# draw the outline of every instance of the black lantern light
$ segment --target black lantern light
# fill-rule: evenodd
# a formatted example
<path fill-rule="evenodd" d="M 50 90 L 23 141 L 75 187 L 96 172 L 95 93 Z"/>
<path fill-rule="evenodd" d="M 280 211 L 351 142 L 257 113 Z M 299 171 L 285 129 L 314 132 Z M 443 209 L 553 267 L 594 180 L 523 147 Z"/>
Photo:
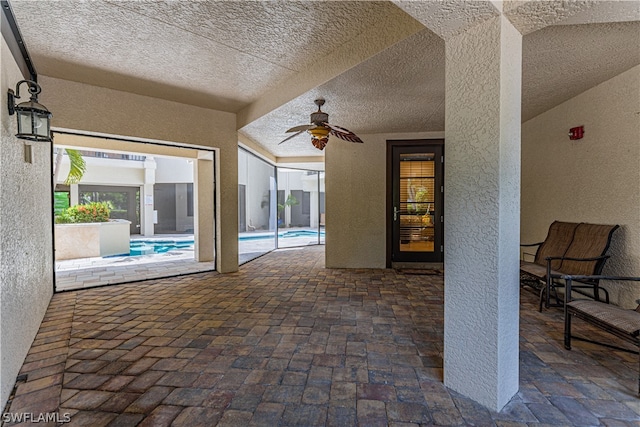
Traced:
<path fill-rule="evenodd" d="M 50 125 L 50 120 L 52 115 L 47 108 L 38 102 L 37 95 L 41 92 L 41 88 L 36 82 L 29 80 L 22 80 L 17 83 L 15 92 L 11 89 L 8 90 L 8 106 L 10 116 L 17 112 L 17 119 L 18 131 L 16 138 L 34 141 L 42 141 L 51 142 Z M 22 83 L 28 83 L 31 100 L 15 105 L 15 99 L 20 99 L 19 89 Z"/>

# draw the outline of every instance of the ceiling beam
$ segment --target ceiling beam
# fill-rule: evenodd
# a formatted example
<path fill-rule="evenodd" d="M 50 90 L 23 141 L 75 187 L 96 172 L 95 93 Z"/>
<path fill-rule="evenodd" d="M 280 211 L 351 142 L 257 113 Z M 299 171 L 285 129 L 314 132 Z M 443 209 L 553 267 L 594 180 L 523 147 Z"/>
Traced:
<path fill-rule="evenodd" d="M 37 73 L 17 24 L 13 11 L 7 0 L 0 0 L 1 14 L 1 19 L 0 28 L 2 35 L 6 42 L 24 78 L 37 82 Z"/>
<path fill-rule="evenodd" d="M 599 3 L 611 3 L 613 2 L 598 0 L 575 0 L 571 1 L 555 0 L 510 0 L 504 2 L 504 14 L 521 34 L 525 35 L 549 26 L 562 24 L 569 18 L 578 16 L 583 12 L 592 8 Z M 622 3 L 615 0 L 613 3 Z"/>
<path fill-rule="evenodd" d="M 393 0 L 396 5 L 444 39 L 461 32 L 491 17 L 503 13 L 520 33 L 525 35 L 551 25 L 577 24 L 634 21 L 640 19 L 640 7 L 636 1 L 613 0 L 574 0 L 570 1 L 558 0 L 461 0 L 421 1 Z"/>
<path fill-rule="evenodd" d="M 125 152 L 140 155 L 172 157 L 179 157 L 193 159 L 198 159 L 202 152 L 209 152 L 212 150 L 201 150 L 162 143 L 157 143 L 142 141 L 129 140 L 99 136 L 75 134 L 54 130 L 54 142 L 56 146 L 76 148 L 79 149 L 89 149 L 108 152 Z"/>
<path fill-rule="evenodd" d="M 436 34 L 445 40 L 450 37 L 466 30 L 489 18 L 500 15 L 500 3 L 489 0 L 462 0 L 419 1 L 393 0 L 393 3 L 420 22 Z"/>

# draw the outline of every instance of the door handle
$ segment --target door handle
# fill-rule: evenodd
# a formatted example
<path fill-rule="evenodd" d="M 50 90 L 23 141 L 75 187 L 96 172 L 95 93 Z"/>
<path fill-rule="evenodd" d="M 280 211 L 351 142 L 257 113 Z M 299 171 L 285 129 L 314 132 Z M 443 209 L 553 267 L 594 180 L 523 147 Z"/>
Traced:
<path fill-rule="evenodd" d="M 394 207 L 394 213 L 393 211 L 394 217 L 394 221 L 397 221 L 397 216 L 399 212 L 400 214 L 400 210 L 397 209 L 397 207 Z"/>

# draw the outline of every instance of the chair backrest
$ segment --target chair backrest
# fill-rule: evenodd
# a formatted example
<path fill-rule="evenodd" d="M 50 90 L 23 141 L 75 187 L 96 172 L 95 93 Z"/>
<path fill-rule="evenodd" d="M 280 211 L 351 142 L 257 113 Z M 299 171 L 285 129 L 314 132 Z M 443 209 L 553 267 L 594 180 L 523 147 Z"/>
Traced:
<path fill-rule="evenodd" d="M 588 258 L 604 256 L 609 248 L 613 233 L 620 225 L 607 225 L 580 223 L 576 229 L 573 240 L 564 255 L 566 258 Z M 600 260 L 584 262 L 580 261 L 563 260 L 560 268 L 564 274 L 583 275 L 589 275 L 600 274 L 605 262 L 605 258 Z"/>
<path fill-rule="evenodd" d="M 548 234 L 544 242 L 539 247 L 536 253 L 534 262 L 538 264 L 546 266 L 547 263 L 545 259 L 547 257 L 560 257 L 564 256 L 572 241 L 573 240 L 575 231 L 579 223 L 574 223 L 555 221 L 549 226 Z M 558 270 L 562 262 L 561 260 L 553 260 L 550 267 L 554 270 Z"/>

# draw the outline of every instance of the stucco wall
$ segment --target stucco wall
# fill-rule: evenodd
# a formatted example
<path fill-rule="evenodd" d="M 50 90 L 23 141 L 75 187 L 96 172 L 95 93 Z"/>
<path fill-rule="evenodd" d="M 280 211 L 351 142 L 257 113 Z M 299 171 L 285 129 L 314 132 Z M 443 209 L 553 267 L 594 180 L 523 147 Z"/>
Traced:
<path fill-rule="evenodd" d="M 359 135 L 363 140 L 364 144 L 355 144 L 342 141 L 332 137 L 325 151 L 326 220 L 326 266 L 332 268 L 384 268 L 386 264 L 386 141 L 392 139 L 438 139 L 444 137 L 442 132 L 426 133 L 379 134 Z"/>
<path fill-rule="evenodd" d="M 155 157 L 156 164 L 155 183 L 193 183 L 194 177 L 193 159 L 177 158 Z"/>
<path fill-rule="evenodd" d="M 237 135 L 235 114 L 211 110 L 134 94 L 48 77 L 41 77 L 43 89 L 41 100 L 54 114 L 52 125 L 59 128 L 129 137 L 150 139 L 205 147 L 216 148 L 216 207 L 217 211 L 216 232 L 216 255 L 217 267 L 220 272 L 236 271 L 238 267 L 237 211 L 238 199 Z"/>
<path fill-rule="evenodd" d="M 144 161 L 119 160 L 113 159 L 103 159 L 85 156 L 84 158 L 87 166 L 86 170 L 79 185 L 113 185 L 136 186 L 144 184 Z M 68 175 L 70 166 L 69 158 L 65 155 L 60 165 L 57 183 L 60 184 L 64 183 Z"/>
<path fill-rule="evenodd" d="M 555 220 L 597 223 L 618 224 L 622 226 L 614 235 L 609 253 L 611 257 L 603 271 L 608 274 L 640 276 L 640 65 L 625 72 L 524 123 L 522 129 L 522 149 L 521 242 L 528 243 L 542 241 L 545 237 L 550 223 Z M 635 307 L 634 300 L 640 297 L 640 283 L 604 283 L 603 286 L 610 290 L 613 301 L 626 307 Z M 581 125 L 585 127 L 584 139 L 570 141 L 568 135 L 569 129 Z"/>
<path fill-rule="evenodd" d="M 52 295 L 53 285 L 52 223 L 51 204 L 51 149 L 49 143 L 33 143 L 33 163 L 25 163 L 24 158 L 24 142 L 15 138 L 16 128 L 15 116 L 9 116 L 7 110 L 7 88 L 15 88 L 16 83 L 23 79 L 3 38 L 0 60 L 1 74 L 1 99 L 0 170 L 0 231 L 0 332 L 0 404 L 3 409 L 12 389 L 19 370 L 36 334 Z M 22 85 L 21 94 L 26 93 L 27 85 Z M 29 98 L 23 96 L 19 102 Z"/>

